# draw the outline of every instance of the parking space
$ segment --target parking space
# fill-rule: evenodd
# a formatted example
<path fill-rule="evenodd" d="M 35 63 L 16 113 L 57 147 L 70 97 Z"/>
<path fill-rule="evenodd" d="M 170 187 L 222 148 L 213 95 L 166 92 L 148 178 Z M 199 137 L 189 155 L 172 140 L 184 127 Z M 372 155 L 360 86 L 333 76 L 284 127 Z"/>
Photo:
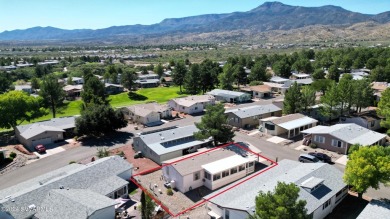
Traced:
<path fill-rule="evenodd" d="M 266 140 L 273 143 L 278 144 L 282 142 L 287 140 L 287 139 L 276 136 L 274 136 Z"/>
<path fill-rule="evenodd" d="M 39 157 L 39 159 L 41 159 L 52 155 L 55 154 L 65 151 L 66 150 L 62 147 L 54 147 L 56 148 L 48 149 L 47 148 L 46 153 L 41 153 L 41 154 L 37 152 L 33 152 L 35 155 Z"/>

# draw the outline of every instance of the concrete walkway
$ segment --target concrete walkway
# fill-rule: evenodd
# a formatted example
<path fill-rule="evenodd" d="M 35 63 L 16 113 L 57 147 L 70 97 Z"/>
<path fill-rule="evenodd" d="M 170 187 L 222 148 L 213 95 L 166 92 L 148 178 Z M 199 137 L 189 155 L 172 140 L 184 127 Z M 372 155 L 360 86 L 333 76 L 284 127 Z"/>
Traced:
<path fill-rule="evenodd" d="M 277 144 L 282 142 L 286 140 L 287 140 L 287 139 L 276 136 L 275 136 L 273 137 L 272 137 L 268 139 L 267 140 L 267 141 Z"/>
<path fill-rule="evenodd" d="M 340 158 L 335 161 L 335 163 L 340 163 L 338 164 L 346 165 L 348 161 L 347 155 L 342 155 Z"/>

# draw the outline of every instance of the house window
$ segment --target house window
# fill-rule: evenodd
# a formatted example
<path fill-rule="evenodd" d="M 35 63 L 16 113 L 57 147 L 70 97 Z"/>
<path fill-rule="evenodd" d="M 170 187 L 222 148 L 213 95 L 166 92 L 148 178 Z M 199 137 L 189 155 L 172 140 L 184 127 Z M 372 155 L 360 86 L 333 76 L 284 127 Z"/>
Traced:
<path fill-rule="evenodd" d="M 203 172 L 205 173 L 205 178 L 209 180 L 211 180 L 211 174 L 207 172 Z"/>
<path fill-rule="evenodd" d="M 331 199 L 327 200 L 323 205 L 323 210 L 327 208 L 331 203 Z"/>
<path fill-rule="evenodd" d="M 229 176 L 230 174 L 229 170 L 225 170 L 227 171 L 223 171 L 222 174 L 222 178 Z"/>
<path fill-rule="evenodd" d="M 273 113 L 272 111 L 271 116 L 274 116 L 274 112 Z"/>
<path fill-rule="evenodd" d="M 241 165 L 240 167 L 239 165 L 239 171 L 241 171 L 245 170 L 245 165 Z"/>
<path fill-rule="evenodd" d="M 275 126 L 276 125 L 272 124 L 265 123 L 265 128 L 268 130 L 275 130 Z"/>
<path fill-rule="evenodd" d="M 199 107 L 195 107 L 195 110 L 199 109 L 197 108 Z"/>
<path fill-rule="evenodd" d="M 372 128 L 373 126 L 374 128 L 375 122 L 375 120 L 370 122 L 372 123 L 370 124 Z"/>
<path fill-rule="evenodd" d="M 314 141 L 320 143 L 325 143 L 325 138 L 323 136 L 315 135 Z"/>
<path fill-rule="evenodd" d="M 223 218 L 227 219 L 230 219 L 230 213 L 228 209 L 225 209 L 225 217 Z"/>
<path fill-rule="evenodd" d="M 193 174 L 194 180 L 195 181 L 199 180 L 200 178 L 200 171 L 196 172 Z"/>
<path fill-rule="evenodd" d="M 237 167 L 230 169 L 230 174 L 234 174 L 237 173 Z"/>
<path fill-rule="evenodd" d="M 342 148 L 343 146 L 343 142 L 335 139 L 332 139 L 332 146 Z"/>
<path fill-rule="evenodd" d="M 252 167 L 254 163 L 253 162 L 251 162 L 247 164 L 250 166 L 248 167 Z"/>
<path fill-rule="evenodd" d="M 220 173 L 213 175 L 213 181 L 219 180 L 221 177 Z"/>

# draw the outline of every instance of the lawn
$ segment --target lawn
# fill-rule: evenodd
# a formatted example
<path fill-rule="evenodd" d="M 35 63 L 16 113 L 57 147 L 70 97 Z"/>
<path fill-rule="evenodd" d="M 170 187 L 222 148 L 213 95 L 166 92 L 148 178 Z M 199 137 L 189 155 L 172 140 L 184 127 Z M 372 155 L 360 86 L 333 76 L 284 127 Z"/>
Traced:
<path fill-rule="evenodd" d="M 180 96 L 184 96 L 178 94 L 179 90 L 179 87 L 159 87 L 155 88 L 151 88 L 141 89 L 135 92 L 140 96 L 146 98 L 145 100 L 131 100 L 128 95 L 128 93 L 123 93 L 115 95 L 111 95 L 109 98 L 111 106 L 114 107 L 119 107 L 142 103 L 153 101 L 155 101 L 159 103 L 165 103 L 169 101 L 170 99 L 175 98 Z"/>
<path fill-rule="evenodd" d="M 137 96 L 143 97 L 144 100 L 131 100 L 129 97 L 127 92 L 109 96 L 110 103 L 112 107 L 121 107 L 126 106 L 153 101 L 160 103 L 165 103 L 173 98 L 179 97 L 185 95 L 178 95 L 179 87 L 158 87 L 156 88 L 151 88 L 141 89 L 135 92 L 139 95 Z M 80 99 L 75 101 L 66 102 L 64 107 L 57 112 L 57 117 L 71 116 L 80 114 L 80 109 L 82 102 Z M 44 116 L 29 122 L 26 121 L 21 124 L 26 124 L 39 121 L 51 119 L 52 115 L 50 111 L 50 113 Z"/>

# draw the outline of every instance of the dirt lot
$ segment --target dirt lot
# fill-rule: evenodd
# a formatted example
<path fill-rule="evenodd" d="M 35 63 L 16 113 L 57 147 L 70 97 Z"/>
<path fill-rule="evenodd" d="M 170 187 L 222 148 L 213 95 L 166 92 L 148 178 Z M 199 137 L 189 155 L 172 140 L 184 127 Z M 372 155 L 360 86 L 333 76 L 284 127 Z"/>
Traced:
<path fill-rule="evenodd" d="M 133 164 L 134 168 L 133 174 L 135 174 L 148 170 L 159 167 L 159 165 L 147 158 L 142 158 L 134 159 L 134 156 L 135 152 L 130 145 L 127 145 L 110 151 L 112 155 L 114 155 L 119 153 L 122 151 L 124 152 L 126 159 L 128 162 Z"/>

